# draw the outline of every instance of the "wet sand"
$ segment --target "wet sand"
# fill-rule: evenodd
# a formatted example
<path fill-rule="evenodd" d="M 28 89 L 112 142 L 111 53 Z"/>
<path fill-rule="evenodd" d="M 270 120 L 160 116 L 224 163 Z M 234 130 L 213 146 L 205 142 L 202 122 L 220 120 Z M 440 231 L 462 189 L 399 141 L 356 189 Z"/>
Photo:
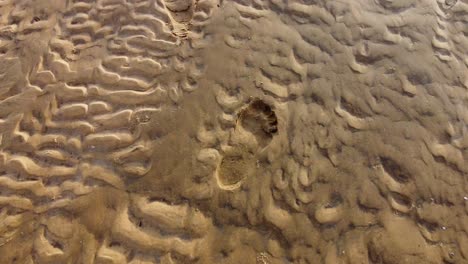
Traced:
<path fill-rule="evenodd" d="M 148 264 L 152 263 L 275 264 L 291 263 L 360 264 L 468 264 L 468 2 L 464 0 L 293 0 L 33 0 L 0 0 L 0 264 L 65 263 L 115 263 Z"/>

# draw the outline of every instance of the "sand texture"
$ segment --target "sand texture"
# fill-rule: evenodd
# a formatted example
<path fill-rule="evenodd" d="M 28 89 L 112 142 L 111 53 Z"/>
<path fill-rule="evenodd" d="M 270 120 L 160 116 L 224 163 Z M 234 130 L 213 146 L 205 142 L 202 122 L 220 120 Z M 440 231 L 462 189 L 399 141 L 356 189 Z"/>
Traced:
<path fill-rule="evenodd" d="M 468 0 L 0 0 L 0 264 L 180 264 L 450 264 L 468 264 Z"/>

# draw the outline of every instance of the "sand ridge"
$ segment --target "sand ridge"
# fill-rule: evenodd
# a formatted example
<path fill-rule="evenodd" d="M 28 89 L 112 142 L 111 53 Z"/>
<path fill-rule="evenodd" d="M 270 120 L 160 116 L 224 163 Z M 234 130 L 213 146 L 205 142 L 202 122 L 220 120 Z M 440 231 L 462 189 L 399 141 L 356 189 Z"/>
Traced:
<path fill-rule="evenodd" d="M 370 263 L 468 263 L 468 129 L 468 57 L 467 26 L 468 2 L 461 0 L 360 1 L 206 0 L 40 0 L 0 1 L 0 238 L 0 263 Z"/>

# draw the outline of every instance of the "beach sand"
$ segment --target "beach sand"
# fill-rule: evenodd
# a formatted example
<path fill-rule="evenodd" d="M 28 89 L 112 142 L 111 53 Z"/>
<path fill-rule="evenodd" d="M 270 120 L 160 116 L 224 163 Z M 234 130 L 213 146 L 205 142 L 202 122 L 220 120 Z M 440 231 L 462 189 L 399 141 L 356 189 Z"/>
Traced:
<path fill-rule="evenodd" d="M 121 263 L 304 264 L 462 264 L 468 262 L 468 1 L 464 0 L 46 0 L 0 0 L 0 264 L 56 263 L 61 264 Z"/>

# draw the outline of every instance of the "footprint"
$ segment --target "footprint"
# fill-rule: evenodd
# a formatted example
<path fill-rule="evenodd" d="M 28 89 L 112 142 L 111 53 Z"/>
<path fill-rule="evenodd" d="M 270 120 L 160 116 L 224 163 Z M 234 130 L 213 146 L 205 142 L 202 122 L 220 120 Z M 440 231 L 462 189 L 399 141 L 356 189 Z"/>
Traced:
<path fill-rule="evenodd" d="M 220 163 L 217 172 L 217 177 L 218 185 L 221 189 L 226 190 L 233 190 L 239 188 L 244 180 L 254 172 L 255 168 L 255 159 L 252 153 L 249 153 L 246 149 L 241 146 L 238 146 L 233 148 L 225 154 Z"/>
<path fill-rule="evenodd" d="M 194 12 L 194 0 L 164 0 L 164 3 L 167 10 L 172 23 L 173 29 L 172 28 L 173 33 L 179 37 L 183 38 L 187 36 L 188 25 L 192 19 Z"/>
<path fill-rule="evenodd" d="M 259 146 L 264 147 L 269 144 L 273 137 L 275 135 L 279 132 L 277 127 L 278 123 L 277 117 L 275 113 L 270 106 L 263 101 L 257 98 L 255 98 L 250 102 L 248 106 L 239 112 L 238 117 L 238 124 L 245 130 L 253 134 L 258 142 Z"/>
<path fill-rule="evenodd" d="M 237 117 L 236 128 L 233 135 L 234 140 L 228 150 L 224 154 L 220 162 L 216 171 L 216 177 L 219 187 L 224 190 L 233 190 L 237 189 L 241 186 L 245 179 L 252 175 L 255 171 L 257 165 L 258 155 L 271 141 L 274 135 L 278 134 L 278 121 L 275 113 L 269 105 L 259 99 L 253 99 L 249 104 L 238 113 Z M 254 141 L 256 144 L 249 144 Z"/>

